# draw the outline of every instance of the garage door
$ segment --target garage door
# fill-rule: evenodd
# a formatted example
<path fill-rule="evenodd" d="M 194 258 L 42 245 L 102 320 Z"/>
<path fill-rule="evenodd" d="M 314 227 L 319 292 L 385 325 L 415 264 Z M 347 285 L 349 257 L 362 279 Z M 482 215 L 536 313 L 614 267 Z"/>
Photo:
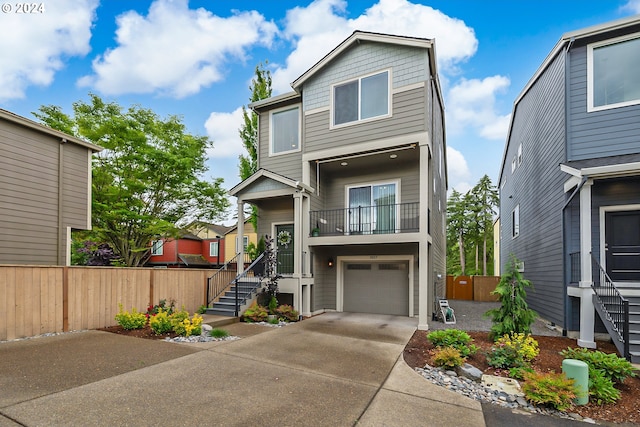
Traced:
<path fill-rule="evenodd" d="M 377 263 L 365 262 L 356 262 L 346 263 L 343 272 L 343 310 L 349 312 L 357 312 L 409 316 L 409 291 L 408 262 L 395 262 L 381 262 Z"/>

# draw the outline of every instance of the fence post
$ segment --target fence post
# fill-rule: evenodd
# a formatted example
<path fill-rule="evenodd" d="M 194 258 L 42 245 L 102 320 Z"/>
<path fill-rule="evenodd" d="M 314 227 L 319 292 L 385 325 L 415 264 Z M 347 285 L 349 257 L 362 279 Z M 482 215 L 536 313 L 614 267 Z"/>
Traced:
<path fill-rule="evenodd" d="M 150 269 L 149 290 L 149 298 L 150 300 L 148 304 L 148 308 L 154 305 L 154 289 L 155 273 L 155 269 L 151 268 L 153 269 Z"/>
<path fill-rule="evenodd" d="M 69 332 L 69 290 L 68 288 L 69 284 L 69 267 L 64 265 L 63 270 L 62 297 L 62 306 L 63 328 L 63 332 Z"/>

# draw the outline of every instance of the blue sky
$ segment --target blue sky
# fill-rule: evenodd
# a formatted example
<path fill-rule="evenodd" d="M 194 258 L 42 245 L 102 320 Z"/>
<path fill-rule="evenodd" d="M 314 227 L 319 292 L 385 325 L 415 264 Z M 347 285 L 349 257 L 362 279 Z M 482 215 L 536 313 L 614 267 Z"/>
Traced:
<path fill-rule="evenodd" d="M 57 105 L 70 114 L 73 101 L 86 100 L 91 91 L 126 108 L 134 103 L 153 110 L 161 116 L 180 115 L 192 134 L 207 135 L 215 142 L 208 161 L 210 176 L 224 178 L 226 189 L 239 183 L 237 159 L 242 150 L 238 134 L 242 106 L 248 103 L 250 81 L 257 63 L 268 61 L 274 80 L 274 94 L 290 91 L 290 83 L 355 30 L 435 38 L 446 112 L 449 174 L 449 188 L 465 192 L 486 173 L 496 183 L 513 101 L 563 33 L 640 13 L 640 0 L 450 0 L 416 1 L 401 0 L 357 1 L 331 0 L 301 1 L 139 0 L 132 2 L 109 0 L 48 0 L 37 13 L 17 13 L 18 2 L 4 4 L 11 10 L 0 12 L 0 107 L 31 119 L 40 105 Z"/>

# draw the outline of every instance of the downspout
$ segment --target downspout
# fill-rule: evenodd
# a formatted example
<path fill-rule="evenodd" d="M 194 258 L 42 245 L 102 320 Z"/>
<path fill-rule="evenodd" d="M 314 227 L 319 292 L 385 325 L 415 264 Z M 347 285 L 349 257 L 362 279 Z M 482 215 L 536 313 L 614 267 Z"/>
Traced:
<path fill-rule="evenodd" d="M 569 51 L 576 38 L 572 37 L 566 47 L 565 52 L 565 86 L 564 90 L 565 110 L 565 160 L 569 158 L 570 127 L 568 122 L 570 115 L 569 99 L 570 77 L 570 58 Z M 564 319 L 563 336 L 567 336 L 567 330 L 569 323 L 569 298 L 567 292 L 567 287 L 568 281 L 566 265 L 566 256 L 563 255 L 564 276 Z M 565 209 L 570 204 L 574 197 L 580 190 L 588 178 L 583 177 L 580 183 L 563 206 L 561 210 L 563 237 L 563 254 L 564 250 L 567 246 L 565 224 Z"/>

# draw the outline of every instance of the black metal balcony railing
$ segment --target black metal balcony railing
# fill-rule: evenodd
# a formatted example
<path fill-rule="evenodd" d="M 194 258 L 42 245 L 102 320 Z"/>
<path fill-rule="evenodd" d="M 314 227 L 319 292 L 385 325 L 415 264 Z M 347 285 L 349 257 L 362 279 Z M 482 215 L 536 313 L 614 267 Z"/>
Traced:
<path fill-rule="evenodd" d="M 341 235 L 361 235 L 402 233 L 419 231 L 419 202 L 384 205 L 362 206 L 340 209 L 316 211 L 310 211 L 311 236 Z"/>

